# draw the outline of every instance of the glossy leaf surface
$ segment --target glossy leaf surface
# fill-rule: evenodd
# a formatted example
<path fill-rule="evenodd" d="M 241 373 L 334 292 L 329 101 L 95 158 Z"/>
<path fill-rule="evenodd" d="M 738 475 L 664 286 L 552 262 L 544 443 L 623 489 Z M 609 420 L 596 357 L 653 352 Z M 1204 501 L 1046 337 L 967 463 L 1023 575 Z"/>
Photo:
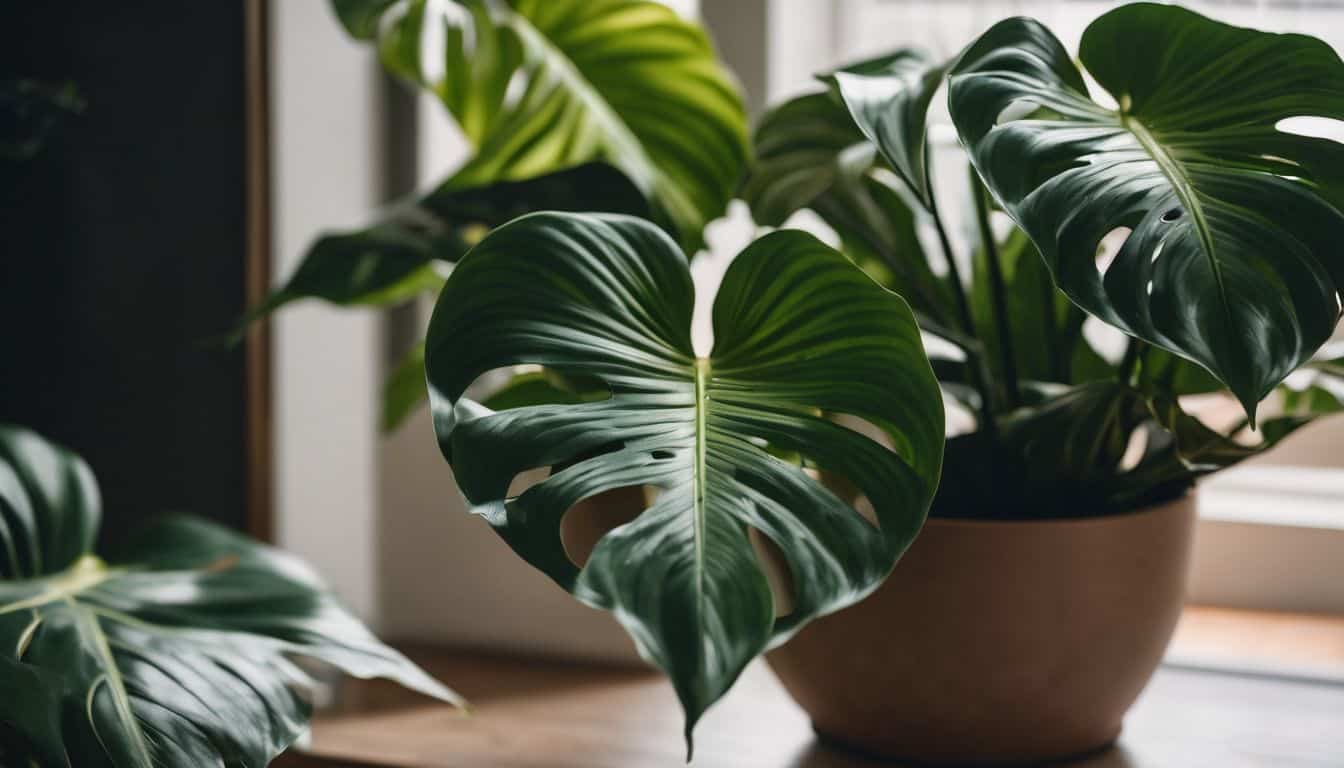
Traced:
<path fill-rule="evenodd" d="M 450 183 L 460 187 L 527 178 L 594 160 L 609 162 L 626 174 L 651 202 L 655 218 L 676 231 L 689 253 L 699 248 L 702 226 L 723 213 L 746 162 L 746 117 L 737 86 L 718 62 L 705 31 L 660 3 L 643 0 L 532 0 L 387 3 L 383 0 L 343 1 L 334 6 L 349 32 L 364 39 L 377 38 L 383 61 L 394 71 L 432 89 L 450 110 L 477 151 Z"/>
<path fill-rule="evenodd" d="M 1092 100 L 1081 74 L 1056 38 L 1038 22 L 1019 18 L 1000 22 L 966 50 L 950 79 L 952 117 L 977 169 L 1004 207 L 1031 236 L 1061 287 L 1079 306 L 1133 335 L 1202 364 L 1229 386 L 1253 417 L 1255 404 L 1327 339 L 1339 317 L 1339 289 L 1344 280 L 1344 213 L 1340 212 L 1344 145 L 1281 131 L 1278 122 L 1296 116 L 1344 118 L 1344 64 L 1324 42 L 1300 35 L 1277 35 L 1224 25 L 1177 7 L 1138 3 L 1104 14 L 1086 30 L 1080 48 L 1080 61 L 1119 106 L 1111 109 Z M 1104 271 L 1094 261 L 1101 238 L 1121 226 L 1133 230 Z"/>
<path fill-rule="evenodd" d="M 875 164 L 875 151 L 834 96 L 815 92 L 789 100 L 764 114 L 753 136 L 757 156 L 741 193 L 759 224 L 779 226 L 798 210 L 811 209 L 836 231 L 842 241 L 842 250 L 884 285 L 902 294 L 919 315 L 924 328 L 948 336 L 952 299 L 945 284 L 932 272 L 916 232 L 915 214 L 894 186 L 900 182 Z"/>
<path fill-rule="evenodd" d="M 918 530 L 937 482 L 943 433 L 941 400 L 907 304 L 808 234 L 785 230 L 765 236 L 740 253 L 725 275 L 713 309 L 714 349 L 705 359 L 695 356 L 689 336 L 694 292 L 685 258 L 673 242 L 649 223 L 627 216 L 532 214 L 495 230 L 459 264 L 438 301 L 427 341 L 427 367 L 436 432 L 465 497 L 515 551 L 588 604 L 615 612 L 643 654 L 668 672 L 686 711 L 688 733 L 703 711 L 728 689 L 748 661 L 810 619 L 852 603 L 874 589 Z M 543 405 L 494 412 L 461 396 L 485 372 L 516 364 L 538 364 L 563 376 L 598 377 L 610 388 L 610 398 L 593 402 Z M 560 538 L 560 520 L 578 501 L 605 491 L 644 484 L 659 489 L 658 498 L 633 521 L 605 534 L 582 569 L 570 561 Z M 752 528 L 774 542 L 790 565 L 793 611 L 777 619 L 771 590 L 747 536 Z M 870 497 L 878 525 L 874 526 L 797 465 L 778 458 L 770 452 L 803 454 L 811 466 L 841 474 Z M 851 414 L 883 430 L 894 449 L 820 416 L 824 413 Z M 554 467 L 549 478 L 514 496 L 508 489 L 517 474 L 540 467 Z"/>
<path fill-rule="evenodd" d="M 283 287 L 249 313 L 244 325 L 297 300 L 315 298 L 341 306 L 394 304 L 441 286 L 448 268 L 492 227 L 533 210 L 597 210 L 646 216 L 649 208 L 640 193 L 620 172 L 602 163 L 592 163 L 518 182 L 503 182 L 463 189 L 446 184 L 418 200 L 391 206 L 379 221 L 361 230 L 321 236 L 309 249 L 302 262 Z"/>
<path fill-rule="evenodd" d="M 444 701 L 457 702 L 456 696 L 376 638 L 335 602 L 315 576 L 298 560 L 207 522 L 171 517 L 151 526 L 109 565 L 88 550 L 98 519 L 98 498 L 91 474 L 80 459 L 26 431 L 0 427 L 0 564 L 0 680 L 5 683 L 0 710 L 0 760 L 22 765 L 139 768 L 266 765 L 305 730 L 310 708 L 305 692 L 312 681 L 294 659 L 303 658 L 361 677 L 385 677 Z M 78 548 L 52 558 L 53 541 Z"/>
<path fill-rule="evenodd" d="M 946 73 L 948 63 L 934 62 L 917 49 L 903 49 L 890 54 L 847 66 L 825 77 L 848 109 L 856 125 L 879 150 L 894 170 L 926 208 L 930 206 L 930 194 L 926 140 L 928 108 Z"/>

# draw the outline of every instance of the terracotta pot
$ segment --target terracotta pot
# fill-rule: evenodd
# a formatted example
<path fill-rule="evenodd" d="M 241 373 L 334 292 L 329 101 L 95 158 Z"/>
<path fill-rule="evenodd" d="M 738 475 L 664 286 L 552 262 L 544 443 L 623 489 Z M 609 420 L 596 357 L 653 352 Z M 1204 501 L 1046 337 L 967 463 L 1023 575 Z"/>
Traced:
<path fill-rule="evenodd" d="M 1117 739 L 1123 718 L 1159 664 L 1181 612 L 1195 510 L 1193 494 L 1175 501 L 1123 515 L 1047 521 L 931 520 L 881 588 L 862 603 L 807 625 L 797 636 L 768 655 L 770 665 L 824 739 L 874 755 L 941 764 L 1019 764 L 1062 758 L 1098 750 Z"/>

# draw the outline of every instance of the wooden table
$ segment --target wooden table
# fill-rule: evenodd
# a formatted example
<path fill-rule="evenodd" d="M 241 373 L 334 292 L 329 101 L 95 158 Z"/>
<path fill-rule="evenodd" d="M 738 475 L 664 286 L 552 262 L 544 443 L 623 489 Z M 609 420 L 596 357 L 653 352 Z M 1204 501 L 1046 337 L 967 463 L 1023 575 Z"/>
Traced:
<path fill-rule="evenodd" d="M 410 655 L 471 700 L 475 711 L 469 717 L 380 683 L 355 683 L 344 692 L 342 710 L 317 717 L 308 753 L 284 755 L 275 765 L 280 768 L 411 766 L 418 768 L 653 768 L 684 765 L 681 712 L 665 679 L 647 670 L 566 664 L 462 652 L 411 650 Z M 1160 671 L 1131 714 L 1118 747 L 1072 766 L 1091 768 L 1238 768 L 1245 766 L 1344 767 L 1344 686 L 1289 678 L 1235 675 L 1167 666 Z M 696 732 L 696 767 L 711 768 L 870 768 L 878 764 L 817 744 L 804 714 L 793 704 L 763 663 L 750 667 L 735 688 L 703 718 Z"/>

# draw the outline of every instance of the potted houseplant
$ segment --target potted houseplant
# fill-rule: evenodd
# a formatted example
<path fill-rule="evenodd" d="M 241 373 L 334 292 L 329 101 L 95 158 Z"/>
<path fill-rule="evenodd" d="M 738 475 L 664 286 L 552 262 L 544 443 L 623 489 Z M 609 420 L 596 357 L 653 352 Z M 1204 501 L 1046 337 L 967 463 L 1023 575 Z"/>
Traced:
<path fill-rule="evenodd" d="M 1137 4 L 1101 16 L 1084 37 L 1079 58 L 1116 105 L 1097 104 L 1065 50 L 1043 25 L 1021 18 L 999 23 L 948 63 L 905 50 L 826 75 L 826 90 L 779 105 L 756 128 L 756 159 L 740 189 L 760 224 L 781 225 L 795 210 L 812 209 L 838 234 L 839 252 L 796 230 L 765 235 L 736 258 L 714 303 L 715 350 L 699 357 L 689 343 L 690 286 L 682 254 L 699 245 L 699 226 L 722 210 L 741 169 L 740 106 L 699 31 L 648 2 L 612 0 L 596 3 L 448 3 L 446 73 L 429 77 L 420 67 L 425 4 L 336 3 L 350 32 L 377 42 L 389 67 L 439 93 L 479 147 L 466 175 L 375 227 L 319 243 L 280 299 L 380 300 L 424 289 L 425 266 L 462 260 L 443 286 L 426 343 L 400 380 L 413 396 L 425 371 L 438 440 L 470 505 L 522 556 L 585 602 L 614 612 L 647 658 L 668 671 L 687 711 L 687 729 L 762 650 L 824 734 L 870 751 L 944 761 L 1027 761 L 1083 751 L 1105 744 L 1160 657 L 1180 606 L 1195 479 L 1261 451 L 1316 415 L 1337 409 L 1338 353 L 1322 346 L 1338 321 L 1344 262 L 1333 249 L 1344 231 L 1339 145 L 1278 129 L 1285 117 L 1344 117 L 1344 65 L 1318 40 L 1233 28 L 1175 7 Z M 928 108 L 942 86 L 970 163 L 978 243 L 970 260 L 959 259 L 938 208 L 925 139 Z M 1245 422 L 1218 430 L 1186 411 L 1182 396 L 1227 390 L 1243 405 Z M 594 499 L 626 507 L 588 537 L 563 530 Z M 474 381 L 523 364 L 537 365 L 480 405 L 467 394 Z M 1099 354 L 1082 331 L 1086 322 L 1107 324 L 1131 338 L 1122 355 Z M 1080 691 L 1097 700 L 1071 709 L 1031 709 L 1023 701 L 1044 690 L 1072 704 Z M 557 194 L 528 198 L 563 173 L 604 173 Z M 943 399 L 973 423 L 942 445 Z M 552 139 L 537 123 L 553 109 L 579 114 Z M 500 83 L 517 74 L 535 100 L 507 101 Z M 480 236 L 516 212 L 548 207 L 613 214 L 535 213 Z M 551 476 L 527 489 L 513 483 L 520 471 L 547 467 Z M 620 100 L 638 89 L 682 99 L 664 110 L 656 97 Z M 712 182 L 713 195 L 679 192 L 689 177 Z M 897 565 L 931 507 L 934 522 Z M 331 274 L 345 294 L 311 289 Z M 620 32 L 620 44 L 582 46 Z M 635 117 L 646 104 L 662 122 Z M 590 206 L 588 194 L 621 189 Z"/>
<path fill-rule="evenodd" d="M 1138 3 L 1104 14 L 1082 36 L 1080 62 L 1117 104 L 1096 104 L 1068 53 L 1047 29 L 1030 19 L 1004 20 L 947 63 L 907 50 L 846 67 L 823 78 L 830 89 L 779 105 L 757 128 L 757 167 L 745 190 L 759 220 L 776 225 L 798 208 L 811 208 L 835 228 L 846 249 L 921 312 L 921 327 L 952 344 L 955 360 L 934 361 L 945 391 L 975 417 L 975 427 L 948 440 L 941 486 L 924 533 L 873 598 L 810 627 L 771 657 L 772 664 L 823 734 L 873 752 L 937 761 L 1024 762 L 1086 752 L 1109 743 L 1160 659 L 1179 615 L 1194 515 L 1194 480 L 1261 452 L 1312 418 L 1340 409 L 1338 347 L 1322 347 L 1338 323 L 1344 262 L 1335 245 L 1344 228 L 1336 177 L 1344 146 L 1282 130 L 1286 117 L 1341 117 L 1344 69 L 1335 53 L 1317 39 L 1234 28 L 1176 7 Z M 937 207 L 924 133 L 931 97 L 946 82 L 951 115 L 972 166 L 971 195 L 978 236 L 967 279 L 963 279 Z M 1242 404 L 1246 418 L 1219 431 L 1184 410 L 1181 396 L 1224 391 Z M 1106 361 L 1082 336 L 1088 316 L 1123 330 L 1130 338 L 1123 354 Z M 927 254 L 910 224 L 929 220 L 941 248 Z M 994 225 L 1013 220 L 1006 237 Z"/>
<path fill-rule="evenodd" d="M 27 430 L 0 424 L 0 692 L 0 764 L 19 766 L 196 767 L 206 765 L 264 766 L 304 734 L 310 712 L 315 670 L 332 668 L 357 677 L 384 677 L 445 702 L 460 703 L 459 697 L 380 641 L 343 609 L 302 561 L 203 520 L 177 516 L 154 522 L 106 560 L 92 552 L 100 521 L 100 496 L 93 474 L 81 458 Z"/>

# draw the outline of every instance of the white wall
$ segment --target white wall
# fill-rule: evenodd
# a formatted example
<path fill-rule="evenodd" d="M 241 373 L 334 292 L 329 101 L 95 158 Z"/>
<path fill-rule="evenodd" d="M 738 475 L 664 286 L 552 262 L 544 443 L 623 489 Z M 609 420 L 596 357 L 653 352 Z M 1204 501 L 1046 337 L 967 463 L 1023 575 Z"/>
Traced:
<path fill-rule="evenodd" d="M 277 543 L 310 561 L 358 616 L 376 620 L 375 537 L 377 444 L 375 407 L 380 369 L 377 319 L 372 313 L 339 311 L 310 301 L 278 313 L 273 323 L 274 502 Z M 294 270 L 308 244 L 321 230 L 354 226 L 368 218 L 381 188 L 378 84 L 379 68 L 367 48 L 349 41 L 324 2 L 289 0 L 271 3 L 273 267 L 277 285 Z"/>

